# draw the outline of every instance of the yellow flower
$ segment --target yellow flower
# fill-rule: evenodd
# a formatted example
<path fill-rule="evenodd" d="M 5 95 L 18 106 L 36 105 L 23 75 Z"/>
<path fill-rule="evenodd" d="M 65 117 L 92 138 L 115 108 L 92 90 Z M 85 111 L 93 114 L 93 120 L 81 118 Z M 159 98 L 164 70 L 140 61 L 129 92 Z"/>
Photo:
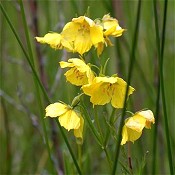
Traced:
<path fill-rule="evenodd" d="M 102 54 L 104 47 L 104 43 L 107 46 L 111 46 L 113 45 L 109 38 L 109 36 L 118 37 L 122 35 L 122 34 L 125 30 L 120 27 L 117 19 L 110 17 L 110 15 L 108 14 L 106 15 L 104 15 L 101 22 L 97 21 L 97 23 L 101 25 L 103 27 L 104 41 L 106 42 L 103 42 L 96 44 L 97 52 L 98 56 Z"/>
<path fill-rule="evenodd" d="M 73 18 L 71 22 L 67 23 L 63 29 L 62 33 L 61 34 L 65 40 L 69 42 L 72 45 L 74 52 L 77 52 L 81 54 L 81 55 L 86 52 L 89 51 L 92 46 L 104 41 L 103 34 L 103 29 L 100 25 L 96 25 L 94 21 L 89 18 L 85 16 L 81 16 L 77 18 Z"/>
<path fill-rule="evenodd" d="M 151 110 L 146 110 L 144 111 L 140 111 L 136 113 L 131 117 L 125 120 L 125 125 L 123 127 L 122 134 L 122 138 L 121 145 L 125 144 L 128 141 L 134 142 L 136 140 L 141 137 L 142 131 L 144 127 L 150 129 L 151 127 L 151 123 L 153 123 L 154 125 L 155 121 L 154 116 Z"/>
<path fill-rule="evenodd" d="M 116 108 L 123 108 L 124 98 L 125 98 L 125 94 L 127 83 L 122 79 L 118 77 L 95 77 L 92 82 L 93 83 L 82 86 L 82 89 L 85 94 L 90 96 L 91 97 L 90 100 L 94 105 L 103 105 L 110 102 L 111 101 L 112 106 Z M 128 96 L 133 93 L 134 89 L 130 85 L 129 89 Z"/>
<path fill-rule="evenodd" d="M 71 69 L 69 70 L 64 74 L 66 77 L 67 81 L 68 81 L 73 84 L 77 86 L 85 85 L 86 84 L 91 83 L 94 77 L 94 75 L 92 71 L 89 66 L 85 64 L 85 62 L 80 59 L 76 58 L 71 58 L 73 59 L 69 59 L 68 62 L 61 61 L 60 64 L 61 68 L 65 68 L 68 67 Z"/>
<path fill-rule="evenodd" d="M 104 15 L 102 19 L 102 23 L 104 31 L 104 35 L 106 36 L 110 36 L 117 37 L 121 36 L 122 34 L 125 30 L 126 29 L 123 29 L 120 27 L 117 19 L 110 17 L 110 15 L 108 14 L 106 15 Z"/>
<path fill-rule="evenodd" d="M 35 37 L 38 42 L 44 44 L 49 44 L 50 46 L 51 47 L 55 49 L 61 49 L 65 48 L 68 51 L 73 51 L 73 49 L 69 42 L 68 42 L 63 38 L 61 34 L 57 33 L 53 33 L 55 32 L 51 33 L 47 33 L 44 37 Z"/>
<path fill-rule="evenodd" d="M 65 104 L 63 104 L 59 102 L 51 104 L 50 105 L 46 107 L 46 116 L 54 117 L 58 117 L 59 122 L 61 126 L 62 126 L 69 131 L 69 130 L 74 129 L 74 133 L 75 137 L 79 137 L 82 138 L 83 127 L 84 125 L 84 120 L 80 113 L 76 111 L 69 106 Z"/>

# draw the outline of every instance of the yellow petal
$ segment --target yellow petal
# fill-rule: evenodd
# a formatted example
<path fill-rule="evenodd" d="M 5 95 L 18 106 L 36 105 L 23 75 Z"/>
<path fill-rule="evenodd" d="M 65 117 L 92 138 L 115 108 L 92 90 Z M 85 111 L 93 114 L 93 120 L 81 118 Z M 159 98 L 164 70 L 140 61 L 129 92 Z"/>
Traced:
<path fill-rule="evenodd" d="M 35 37 L 37 41 L 44 44 L 44 43 L 48 44 L 53 48 L 58 49 L 62 48 L 61 42 L 61 38 L 62 38 L 60 34 L 56 33 L 49 33 L 47 34 L 43 37 Z"/>
<path fill-rule="evenodd" d="M 83 137 L 83 131 L 84 125 L 84 121 L 83 117 L 80 116 L 80 125 L 78 129 L 74 129 L 74 133 L 75 137 L 80 138 L 82 139 Z"/>
<path fill-rule="evenodd" d="M 104 35 L 107 36 L 112 35 L 116 28 L 116 24 L 112 26 L 109 27 L 109 29 L 108 27 L 106 31 L 104 31 Z M 107 24 L 109 23 L 106 24 L 109 25 L 111 23 Z"/>
<path fill-rule="evenodd" d="M 61 42 L 62 46 L 69 52 L 74 52 L 73 43 L 72 41 L 66 40 L 66 39 L 62 37 Z"/>
<path fill-rule="evenodd" d="M 90 27 L 93 27 L 95 24 L 95 22 L 89 18 L 88 17 L 84 17 L 85 21 L 89 24 Z"/>
<path fill-rule="evenodd" d="M 145 122 L 146 120 L 142 118 L 137 118 L 137 119 L 133 117 L 129 117 L 131 118 L 127 119 L 125 124 L 127 127 L 128 128 L 129 128 L 138 132 L 142 132 L 142 131 L 145 126 Z"/>
<path fill-rule="evenodd" d="M 91 102 L 95 105 L 103 105 L 109 103 L 111 99 L 112 92 L 110 86 L 110 84 L 108 83 L 98 83 L 94 89 L 93 88 L 93 93 L 90 99 Z"/>
<path fill-rule="evenodd" d="M 127 128 L 128 137 L 128 141 L 134 142 L 135 141 L 141 137 L 142 133 L 143 132 L 140 132 L 133 130 L 129 128 Z"/>
<path fill-rule="evenodd" d="M 51 105 L 47 106 L 45 110 L 46 110 L 46 116 L 55 117 L 57 117 L 63 114 L 69 110 L 69 107 L 68 106 L 61 103 L 52 103 L 54 104 L 49 104 Z"/>
<path fill-rule="evenodd" d="M 152 128 L 151 127 L 151 123 L 153 123 L 154 125 L 155 121 L 154 116 L 151 110 L 146 110 L 144 111 L 140 111 L 133 116 L 135 118 L 144 118 L 141 120 L 145 120 L 145 127 L 148 129 Z"/>
<path fill-rule="evenodd" d="M 70 109 L 70 110 L 65 113 L 58 118 L 59 121 L 61 126 L 62 126 L 69 131 L 69 130 L 74 129 L 78 129 L 80 126 L 80 118 L 77 113 L 73 110 Z"/>
<path fill-rule="evenodd" d="M 69 67 L 73 67 L 75 66 L 71 63 L 70 63 L 63 61 L 58 62 L 60 63 L 60 67 L 63 68 Z"/>
<path fill-rule="evenodd" d="M 99 57 L 102 53 L 104 49 L 104 44 L 105 43 L 101 42 L 95 45 L 95 46 L 97 50 L 97 56 Z"/>
<path fill-rule="evenodd" d="M 105 83 L 107 84 L 105 84 L 101 82 L 101 83 L 94 84 L 90 84 L 82 86 L 82 89 L 85 94 L 91 96 L 90 101 L 95 105 L 103 105 L 110 102 L 111 98 L 111 91 L 107 91 L 107 89 L 109 85 L 110 84 Z"/>
<path fill-rule="evenodd" d="M 84 31 L 79 31 L 79 32 L 74 42 L 74 51 L 80 53 L 81 55 L 88 51 L 89 51 L 92 46 L 92 42 L 91 40 L 90 33 L 87 31 L 88 32 Z"/>
<path fill-rule="evenodd" d="M 87 84 L 93 80 L 94 76 L 93 72 L 92 71 L 88 65 L 86 65 L 86 64 L 83 60 L 76 58 L 71 58 L 73 59 L 69 59 L 68 62 L 61 61 L 60 64 L 61 68 L 70 67 L 72 68 L 65 73 L 65 74 L 67 81 L 68 81 L 73 84 L 79 86 Z"/>
<path fill-rule="evenodd" d="M 102 19 L 102 23 L 104 27 L 104 31 L 105 29 L 104 34 L 106 36 L 110 36 L 110 35 L 114 37 L 118 37 L 122 35 L 122 33 L 126 30 L 124 29 L 123 29 L 120 27 L 117 19 L 110 17 L 110 15 L 104 15 L 104 17 Z"/>
<path fill-rule="evenodd" d="M 142 133 L 143 132 L 139 132 L 135 130 L 133 130 L 129 128 L 125 125 L 123 127 L 122 134 L 122 138 L 121 145 L 125 144 L 128 140 L 129 141 L 133 142 L 140 138 L 140 137 Z"/>
<path fill-rule="evenodd" d="M 64 27 L 62 32 L 61 33 L 61 34 L 66 41 L 70 42 L 74 41 L 78 34 L 78 31 L 80 27 L 80 24 L 72 22 L 67 23 Z"/>
<path fill-rule="evenodd" d="M 89 27 L 93 27 L 95 25 L 94 21 L 89 18 L 85 16 L 81 16 L 77 18 L 73 18 L 72 20 L 73 22 L 82 24 L 89 25 Z"/>
<path fill-rule="evenodd" d="M 64 74 L 66 77 L 67 81 L 68 81 L 73 84 L 77 86 L 79 86 L 84 85 L 88 83 L 88 79 L 85 73 L 83 73 L 77 70 L 75 66 L 74 68 L 72 68 L 69 70 Z"/>
<path fill-rule="evenodd" d="M 92 82 L 91 84 L 86 85 L 82 86 L 82 89 L 85 94 L 91 96 L 90 101 L 95 105 L 103 105 L 110 102 L 112 94 L 112 84 L 116 82 L 117 82 L 117 77 L 95 77 Z"/>
<path fill-rule="evenodd" d="M 113 94 L 111 102 L 113 107 L 118 108 L 123 108 L 124 98 L 125 100 L 125 93 L 127 84 L 123 79 L 119 78 L 117 79 L 117 83 L 115 83 L 114 88 Z M 133 93 L 134 89 L 134 87 L 133 89 L 130 85 L 129 87 L 128 96 Z"/>
<path fill-rule="evenodd" d="M 101 82 L 113 84 L 117 82 L 118 81 L 118 77 L 96 77 L 93 82 L 94 84 L 97 83 Z"/>
<path fill-rule="evenodd" d="M 112 34 L 112 36 L 117 37 L 121 36 L 122 35 L 124 31 L 125 31 L 127 30 L 123 29 L 118 25 L 116 28 L 116 29 Z"/>
<path fill-rule="evenodd" d="M 91 84 L 95 76 L 94 75 L 93 71 L 89 68 L 90 69 L 87 69 L 86 73 L 88 80 L 88 84 Z M 83 83 L 83 85 L 84 85 L 84 84 Z"/>
<path fill-rule="evenodd" d="M 86 69 L 90 69 L 89 68 L 88 64 L 87 66 L 85 62 L 80 59 L 76 58 L 71 58 L 73 59 L 69 59 L 68 62 L 72 63 L 72 65 L 73 65 L 81 72 L 85 72 L 88 70 Z"/>
<path fill-rule="evenodd" d="M 95 25 L 94 27 L 90 28 L 90 37 L 93 44 L 94 45 L 98 44 L 96 43 L 104 42 L 103 32 L 103 28 L 101 26 Z"/>
<path fill-rule="evenodd" d="M 124 125 L 122 129 L 122 138 L 121 145 L 125 144 L 128 140 L 128 135 L 126 126 Z"/>
<path fill-rule="evenodd" d="M 74 59 L 69 59 L 68 62 L 71 62 L 73 65 L 74 63 L 74 65 L 79 72 L 84 73 L 84 76 L 86 76 L 88 80 L 88 82 L 86 82 L 86 79 L 84 83 L 81 83 L 81 85 L 88 84 L 86 83 L 91 83 L 94 78 L 94 74 L 88 64 L 87 66 L 86 64 L 83 60 L 76 58 L 72 58 Z"/>

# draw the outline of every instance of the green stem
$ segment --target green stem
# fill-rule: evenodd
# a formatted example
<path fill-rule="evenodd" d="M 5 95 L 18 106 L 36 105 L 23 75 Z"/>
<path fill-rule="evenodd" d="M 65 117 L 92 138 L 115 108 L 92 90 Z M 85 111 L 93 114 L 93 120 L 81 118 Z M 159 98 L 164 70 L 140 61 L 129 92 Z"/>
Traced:
<path fill-rule="evenodd" d="M 115 175 L 115 174 L 117 167 L 119 155 L 120 149 L 120 145 L 122 137 L 121 135 L 122 131 L 122 129 L 124 122 L 124 118 L 127 105 L 127 101 L 129 89 L 130 81 L 131 83 L 132 72 L 135 61 L 135 48 L 136 50 L 138 36 L 139 30 L 140 15 L 141 9 L 141 0 L 139 0 L 138 4 L 137 13 L 137 18 L 135 27 L 135 31 L 133 39 L 132 48 L 130 56 L 130 62 L 129 67 L 128 78 L 126 90 L 125 95 L 124 106 L 122 111 L 122 115 L 119 127 L 118 136 L 120 138 L 118 138 L 116 146 L 115 159 L 114 161 L 112 174 Z"/>
<path fill-rule="evenodd" d="M 112 162 L 106 147 L 103 148 L 103 149 L 107 158 L 110 168 L 111 171 L 112 169 Z"/>
<path fill-rule="evenodd" d="M 100 134 L 101 140 L 102 140 L 103 135 L 102 131 L 99 120 L 97 107 L 94 107 L 94 117 L 98 130 Z"/>
<path fill-rule="evenodd" d="M 97 127 L 99 131 L 102 143 L 103 143 L 102 149 L 104 150 L 105 154 L 109 164 L 110 168 L 111 170 L 112 168 L 112 162 L 108 152 L 107 148 L 105 144 L 105 138 L 103 137 L 103 133 L 100 125 L 99 118 L 98 114 L 97 107 L 94 107 L 94 115 L 95 121 L 97 125 Z"/>
<path fill-rule="evenodd" d="M 76 145 L 78 146 L 78 157 L 79 167 L 82 167 L 82 145 L 80 144 Z"/>
<path fill-rule="evenodd" d="M 114 120 L 114 115 L 116 111 L 116 110 L 114 107 L 110 116 L 109 123 L 110 126 L 108 126 L 106 135 L 104 143 L 105 148 L 107 145 L 110 134 L 110 130 L 111 131 L 109 127 L 112 126 L 113 126 Z"/>
<path fill-rule="evenodd" d="M 71 147 L 65 134 L 62 127 L 58 121 L 58 119 L 55 119 L 56 122 L 61 132 L 61 136 L 62 135 L 65 142 L 67 146 L 73 160 L 75 166 L 77 170 L 79 175 L 82 175 L 82 173 L 76 159 L 73 152 Z"/>
<path fill-rule="evenodd" d="M 156 167 L 157 163 L 156 159 L 157 153 L 157 134 L 159 121 L 159 117 L 157 116 L 159 116 L 160 104 L 160 72 L 158 69 L 158 78 L 157 93 L 156 104 L 155 119 L 156 123 L 155 121 L 155 126 L 153 136 L 153 161 L 152 170 L 152 174 L 156 174 Z M 156 7 L 156 0 L 153 1 L 154 14 L 154 18 L 156 34 L 156 44 L 157 48 L 158 58 L 160 61 L 160 41 L 159 32 L 158 17 Z"/>
<path fill-rule="evenodd" d="M 163 68 L 164 49 L 165 41 L 166 26 L 167 12 L 168 0 L 165 0 L 164 10 L 163 23 L 162 35 L 161 46 L 160 58 L 159 63 L 160 79 L 161 90 L 162 100 L 163 110 L 164 114 L 165 130 L 167 145 L 169 163 L 170 173 L 173 174 L 174 174 L 173 164 L 172 155 L 170 140 L 170 136 L 168 122 L 167 111 L 165 95 L 164 81 L 163 72 L 164 71 Z"/>
<path fill-rule="evenodd" d="M 85 106 L 81 100 L 81 104 L 83 105 L 79 106 L 83 109 L 83 113 L 87 122 L 89 127 L 94 135 L 98 143 L 101 147 L 103 147 L 102 142 L 100 136 L 100 135 L 96 129 L 95 128 L 93 124 L 92 125 L 92 121 L 88 112 L 87 111 Z"/>
<path fill-rule="evenodd" d="M 34 84 L 35 82 L 36 94 L 37 98 L 39 103 L 40 115 L 41 120 L 44 133 L 44 137 L 46 142 L 46 145 L 50 161 L 52 166 L 53 166 L 52 173 L 57 173 L 55 172 L 56 170 L 54 166 L 54 163 L 51 155 L 51 151 L 49 145 L 49 141 L 47 133 L 46 126 L 44 119 L 44 115 L 45 117 L 43 110 L 43 106 L 41 101 L 41 97 L 38 84 L 34 76 L 34 75 L 33 73 Z M 32 51 L 32 49 L 30 41 L 29 33 L 27 25 L 26 18 L 25 14 L 22 0 L 19 0 L 21 12 L 23 21 L 24 27 L 26 38 L 29 54 L 30 59 L 33 67 L 35 68 L 34 59 Z"/>
<path fill-rule="evenodd" d="M 6 146 L 5 144 L 6 150 L 6 157 L 4 158 L 4 162 L 6 162 L 6 166 L 3 168 L 5 168 L 5 172 L 10 175 L 11 174 L 12 166 L 12 146 L 12 138 L 10 128 L 10 123 L 8 111 L 6 106 L 5 101 L 3 98 L 3 96 L 0 96 L 1 112 L 1 114 L 5 114 L 0 116 L 4 119 L 4 125 L 6 141 Z M 3 43 L 5 39 L 6 30 L 4 30 L 5 21 L 4 20 L 1 14 L 0 18 L 1 20 L 0 25 L 1 23 L 0 32 L 1 39 L 0 42 L 0 51 L 1 49 L 0 56 L 0 89 L 3 90 L 5 89 L 4 84 L 5 81 L 3 81 L 4 75 L 4 69 L 6 69 L 3 63 L 4 53 L 3 51 L 5 50 L 4 43 Z"/>
<path fill-rule="evenodd" d="M 131 157 L 131 142 L 129 142 L 127 143 L 128 147 L 128 164 L 131 174 L 133 174 L 133 171 Z"/>

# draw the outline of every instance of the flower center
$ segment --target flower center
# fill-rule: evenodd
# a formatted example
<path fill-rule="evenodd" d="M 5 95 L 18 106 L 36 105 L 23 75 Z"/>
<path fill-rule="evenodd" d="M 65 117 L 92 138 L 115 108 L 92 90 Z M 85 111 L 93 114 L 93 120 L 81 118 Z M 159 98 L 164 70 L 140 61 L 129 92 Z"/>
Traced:
<path fill-rule="evenodd" d="M 79 71 L 79 70 L 75 68 L 74 70 L 75 76 L 76 74 L 76 79 L 82 80 L 84 78 L 84 74 Z"/>
<path fill-rule="evenodd" d="M 84 23 L 82 24 L 81 24 L 79 29 L 78 30 L 80 34 L 81 32 L 81 35 L 84 35 L 90 32 L 89 27 L 89 25 L 85 23 Z"/>
<path fill-rule="evenodd" d="M 108 84 L 104 85 L 103 89 L 103 93 L 107 94 L 110 98 L 111 97 L 113 93 L 114 89 L 111 83 L 106 83 Z"/>

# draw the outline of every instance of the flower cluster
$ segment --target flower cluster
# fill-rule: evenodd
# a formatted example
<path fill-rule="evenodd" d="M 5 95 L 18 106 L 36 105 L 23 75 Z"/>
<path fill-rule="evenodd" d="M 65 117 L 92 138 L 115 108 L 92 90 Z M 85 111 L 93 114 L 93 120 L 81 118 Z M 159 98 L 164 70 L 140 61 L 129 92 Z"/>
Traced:
<path fill-rule="evenodd" d="M 43 37 L 36 37 L 36 40 L 41 43 L 45 43 L 50 45 L 52 48 L 57 49 L 63 49 L 63 48 L 70 52 L 77 52 L 82 55 L 90 50 L 93 45 L 97 50 L 98 56 L 102 53 L 104 46 L 105 45 L 112 45 L 111 40 L 110 42 L 109 36 L 117 37 L 121 36 L 124 31 L 119 25 L 117 20 L 113 18 L 108 15 L 103 15 L 105 16 L 101 20 L 97 20 L 93 21 L 93 20 L 85 16 L 81 16 L 77 18 L 73 18 L 72 21 L 67 23 L 64 27 L 61 33 L 49 33 L 47 34 Z"/>
<path fill-rule="evenodd" d="M 80 89 L 84 95 L 90 96 L 90 102 L 94 105 L 92 106 L 109 104 L 110 102 L 113 108 L 123 108 L 124 103 L 127 84 L 123 79 L 117 76 L 108 76 L 95 73 L 92 71 L 90 63 L 86 63 L 83 54 L 87 52 L 94 46 L 97 51 L 97 55 L 100 56 L 104 50 L 104 46 L 111 46 L 113 45 L 109 37 L 118 37 L 122 35 L 125 30 L 120 27 L 117 19 L 113 18 L 108 14 L 104 15 L 102 19 L 93 20 L 85 16 L 81 16 L 77 18 L 73 18 L 72 21 L 67 23 L 64 27 L 61 33 L 49 33 L 42 37 L 36 37 L 36 40 L 41 43 L 49 44 L 52 48 L 57 49 L 65 49 L 69 52 L 78 53 L 81 55 L 80 58 L 71 58 L 66 61 L 62 61 L 59 63 L 61 68 L 66 68 L 68 69 L 65 74 L 66 80 L 72 84 L 80 87 Z M 75 137 L 79 138 L 83 138 L 83 129 L 84 123 L 83 114 L 77 109 L 78 103 L 74 104 L 74 103 L 70 106 L 61 102 L 57 102 L 46 107 L 46 116 L 54 117 L 58 117 L 61 126 L 68 130 L 74 130 Z M 131 118 L 126 119 L 122 134 L 122 145 L 129 141 L 134 141 L 138 139 L 141 135 L 142 131 L 144 127 L 150 128 L 150 122 L 154 123 L 154 117 L 151 111 L 147 110 L 148 111 L 141 111 L 135 114 Z M 129 86 L 127 98 L 136 90 L 133 87 Z"/>

